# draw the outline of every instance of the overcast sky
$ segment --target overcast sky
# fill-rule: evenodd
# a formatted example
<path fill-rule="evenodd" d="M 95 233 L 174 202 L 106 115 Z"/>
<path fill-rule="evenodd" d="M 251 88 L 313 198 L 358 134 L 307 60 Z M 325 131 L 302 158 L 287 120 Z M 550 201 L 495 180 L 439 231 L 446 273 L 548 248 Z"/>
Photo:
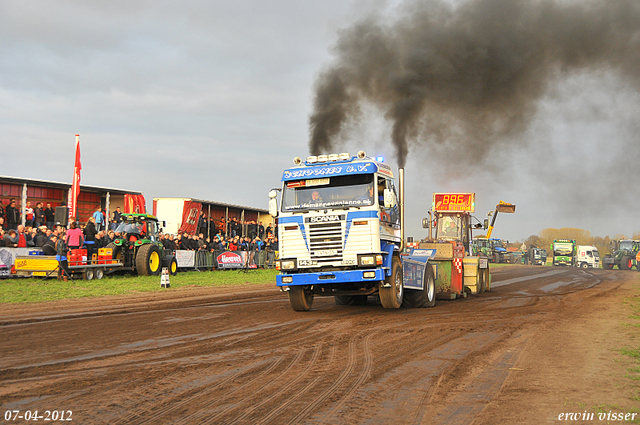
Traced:
<path fill-rule="evenodd" d="M 309 117 L 313 110 L 314 85 L 323 69 L 330 65 L 340 31 L 369 15 L 393 17 L 399 2 L 327 0 L 319 1 L 113 1 L 109 2 L 0 0 L 0 175 L 72 182 L 75 134 L 80 134 L 83 167 L 81 184 L 142 191 L 151 210 L 153 197 L 191 197 L 267 209 L 269 189 L 279 186 L 283 169 L 292 166 L 292 158 L 309 154 Z M 599 69 L 578 74 L 561 74 L 536 106 L 535 117 L 514 145 L 502 144 L 478 167 L 438 165 L 430 161 L 430 147 L 410 145 L 406 166 L 408 236 L 424 237 L 420 222 L 430 207 L 432 192 L 454 191 L 478 193 L 476 215 L 480 220 L 501 200 L 517 204 L 516 214 L 499 216 L 493 236 L 520 241 L 544 228 L 579 227 L 597 236 L 631 235 L 640 229 L 637 174 L 640 157 L 640 96 L 635 86 L 612 72 Z M 395 168 L 394 150 L 389 142 L 390 126 L 380 111 L 371 109 L 348 131 L 349 141 L 339 148 L 354 153 L 362 149 L 372 156 L 384 155 Z"/>

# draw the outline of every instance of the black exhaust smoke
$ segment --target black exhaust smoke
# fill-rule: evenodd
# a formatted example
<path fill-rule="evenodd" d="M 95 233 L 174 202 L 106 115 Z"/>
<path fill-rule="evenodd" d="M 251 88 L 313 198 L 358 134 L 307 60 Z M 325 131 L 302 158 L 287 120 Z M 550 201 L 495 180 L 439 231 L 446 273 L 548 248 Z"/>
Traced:
<path fill-rule="evenodd" d="M 537 103 L 559 77 L 573 72 L 594 71 L 615 72 L 628 79 L 636 90 L 640 88 L 640 2 L 636 0 L 551 1 L 515 0 L 473 0 L 454 6 L 439 0 L 418 0 L 406 3 L 395 21 L 389 22 L 382 17 L 370 17 L 342 31 L 334 48 L 335 62 L 323 71 L 315 83 L 314 109 L 309 121 L 311 154 L 332 152 L 340 142 L 338 137 L 348 124 L 359 120 L 363 104 L 374 105 L 382 110 L 392 126 L 391 137 L 399 167 L 404 167 L 410 144 L 433 146 L 443 159 L 482 160 L 490 149 L 522 134 L 535 114 Z M 451 147 L 456 153 L 446 158 L 445 147 Z"/>

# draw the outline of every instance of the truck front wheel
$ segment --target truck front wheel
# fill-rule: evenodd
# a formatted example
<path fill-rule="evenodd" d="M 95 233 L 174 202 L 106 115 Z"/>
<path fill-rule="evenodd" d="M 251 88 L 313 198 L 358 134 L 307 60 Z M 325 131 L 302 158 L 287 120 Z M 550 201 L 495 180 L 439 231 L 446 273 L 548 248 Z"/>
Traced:
<path fill-rule="evenodd" d="M 402 305 L 404 294 L 402 265 L 400 259 L 395 255 L 392 260 L 392 265 L 391 276 L 385 278 L 385 280 L 379 284 L 379 294 L 381 303 L 384 308 L 392 308 L 397 309 Z"/>
<path fill-rule="evenodd" d="M 313 303 L 314 296 L 312 288 L 309 286 L 290 286 L 289 289 L 288 294 L 291 307 L 295 311 L 309 311 Z"/>

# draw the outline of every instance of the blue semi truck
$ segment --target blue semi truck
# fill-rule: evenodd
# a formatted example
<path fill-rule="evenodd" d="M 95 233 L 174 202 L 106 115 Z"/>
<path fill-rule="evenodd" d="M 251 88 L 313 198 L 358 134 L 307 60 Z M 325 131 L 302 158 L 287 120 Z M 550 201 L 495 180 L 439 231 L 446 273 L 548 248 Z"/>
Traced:
<path fill-rule="evenodd" d="M 337 304 L 360 304 L 366 302 L 368 295 L 379 295 L 383 308 L 416 307 L 429 307 L 435 304 L 434 271 L 429 262 L 435 250 L 413 250 L 409 256 L 404 251 L 404 170 L 399 168 L 397 185 L 392 169 L 380 159 L 368 157 L 363 150 L 354 156 L 346 153 L 295 158 L 293 167 L 283 171 L 281 189 L 270 191 L 269 211 L 278 221 L 279 257 L 276 266 L 280 273 L 277 277 L 277 286 L 287 293 L 292 308 L 297 311 L 310 310 L 315 296 L 334 296 Z M 282 194 L 278 202 L 278 190 Z"/>

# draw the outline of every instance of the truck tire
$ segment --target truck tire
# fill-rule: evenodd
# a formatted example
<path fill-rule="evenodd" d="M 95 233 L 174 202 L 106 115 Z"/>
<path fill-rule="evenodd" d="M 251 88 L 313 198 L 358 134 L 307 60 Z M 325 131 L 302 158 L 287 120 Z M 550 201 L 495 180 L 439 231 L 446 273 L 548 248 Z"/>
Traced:
<path fill-rule="evenodd" d="M 436 301 L 435 286 L 435 282 L 431 265 L 427 264 L 424 276 L 424 290 L 405 289 L 402 305 L 407 308 L 426 308 L 435 306 Z"/>
<path fill-rule="evenodd" d="M 581 267 L 581 268 L 585 269 L 589 268 L 589 267 L 588 263 L 584 262 L 582 262 Z"/>
<path fill-rule="evenodd" d="M 367 296 L 362 295 L 346 296 L 341 296 L 338 295 L 334 296 L 336 305 L 367 305 Z"/>
<path fill-rule="evenodd" d="M 384 281 L 380 282 L 378 289 L 381 303 L 384 308 L 395 309 L 400 308 L 402 305 L 404 294 L 402 265 L 398 256 L 393 256 L 391 271 L 391 276 L 386 277 Z M 388 284 L 388 288 L 384 286 Z"/>
<path fill-rule="evenodd" d="M 632 266 L 632 261 L 630 257 L 628 256 L 623 256 L 621 260 L 620 259 L 619 268 L 621 270 L 630 270 Z"/>
<path fill-rule="evenodd" d="M 162 265 L 159 248 L 154 244 L 149 243 L 138 248 L 135 260 L 137 274 L 143 276 L 159 275 L 161 273 Z"/>
<path fill-rule="evenodd" d="M 297 285 L 295 286 L 290 286 L 288 293 L 290 304 L 294 311 L 309 311 L 313 303 L 314 295 L 311 286 L 301 286 Z"/>

